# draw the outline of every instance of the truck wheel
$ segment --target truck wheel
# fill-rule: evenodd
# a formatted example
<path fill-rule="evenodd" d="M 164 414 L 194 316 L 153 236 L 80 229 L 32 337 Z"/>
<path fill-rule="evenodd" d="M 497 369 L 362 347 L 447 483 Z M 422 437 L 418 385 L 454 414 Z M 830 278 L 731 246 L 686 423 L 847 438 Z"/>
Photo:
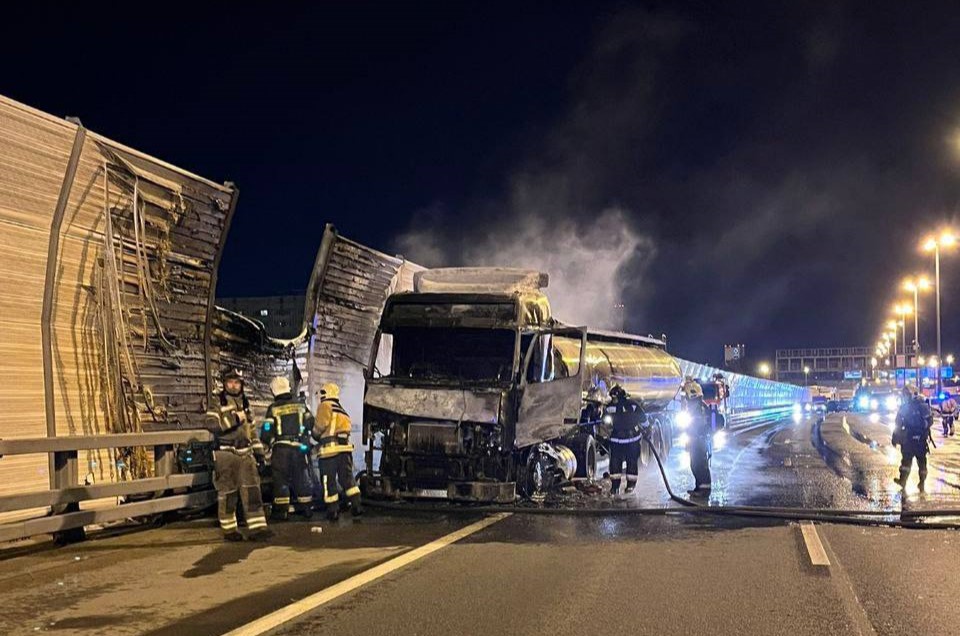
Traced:
<path fill-rule="evenodd" d="M 554 476 L 552 468 L 552 459 L 532 448 L 528 455 L 521 471 L 522 477 L 517 484 L 521 487 L 521 494 L 526 498 L 541 502 L 545 498 L 546 494 L 554 485 Z"/>
<path fill-rule="evenodd" d="M 575 476 L 590 481 L 596 480 L 598 453 L 597 444 L 595 438 L 591 435 L 587 435 L 577 439 L 576 444 L 571 446 L 577 458 L 577 468 Z"/>
<path fill-rule="evenodd" d="M 658 420 L 656 421 L 651 431 L 650 440 L 649 440 L 653 450 L 655 450 L 658 456 L 663 460 L 668 452 L 668 447 L 664 438 L 664 432 Z M 655 458 L 650 457 L 653 462 Z"/>

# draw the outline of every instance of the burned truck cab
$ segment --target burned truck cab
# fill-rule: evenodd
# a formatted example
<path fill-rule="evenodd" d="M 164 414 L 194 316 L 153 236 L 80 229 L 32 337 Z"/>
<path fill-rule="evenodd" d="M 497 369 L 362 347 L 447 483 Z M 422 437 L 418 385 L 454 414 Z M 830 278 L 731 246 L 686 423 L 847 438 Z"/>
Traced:
<path fill-rule="evenodd" d="M 540 289 L 546 285 L 546 275 L 520 270 L 458 268 L 420 272 L 415 280 L 415 292 L 396 293 L 387 299 L 368 368 L 364 408 L 364 441 L 367 447 L 367 488 L 374 493 L 389 497 L 437 497 L 454 500 L 508 502 L 516 498 L 518 474 L 532 445 L 558 438 L 576 429 L 581 401 L 580 358 L 586 330 L 558 325 L 550 316 L 549 303 Z M 575 360 L 558 352 L 569 351 Z M 565 347 L 554 346 L 563 339 Z"/>

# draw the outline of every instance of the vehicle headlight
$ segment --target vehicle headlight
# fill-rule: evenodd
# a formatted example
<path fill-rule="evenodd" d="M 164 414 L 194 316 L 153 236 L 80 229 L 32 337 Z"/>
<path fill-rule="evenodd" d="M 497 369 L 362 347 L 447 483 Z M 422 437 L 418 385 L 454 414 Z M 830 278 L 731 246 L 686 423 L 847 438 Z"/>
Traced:
<path fill-rule="evenodd" d="M 870 408 L 870 398 L 866 396 L 861 396 L 858 400 L 858 406 L 862 409 L 866 409 Z"/>
<path fill-rule="evenodd" d="M 899 409 L 899 401 L 896 396 L 890 395 L 885 400 L 885 406 L 888 411 L 893 411 Z"/>
<path fill-rule="evenodd" d="M 680 434 L 677 438 L 677 442 L 680 446 L 684 447 L 688 446 L 689 442 L 689 438 L 688 434 L 684 432 Z"/>
<path fill-rule="evenodd" d="M 605 424 L 610 425 L 613 423 L 613 419 L 611 415 L 608 414 L 603 416 L 603 421 Z"/>
<path fill-rule="evenodd" d="M 804 405 L 804 409 L 806 412 L 810 412 L 812 408 L 812 407 L 810 403 L 808 403 Z"/>
<path fill-rule="evenodd" d="M 677 415 L 675 421 L 679 429 L 683 430 L 688 428 L 692 422 L 692 417 L 690 413 L 682 409 Z"/>

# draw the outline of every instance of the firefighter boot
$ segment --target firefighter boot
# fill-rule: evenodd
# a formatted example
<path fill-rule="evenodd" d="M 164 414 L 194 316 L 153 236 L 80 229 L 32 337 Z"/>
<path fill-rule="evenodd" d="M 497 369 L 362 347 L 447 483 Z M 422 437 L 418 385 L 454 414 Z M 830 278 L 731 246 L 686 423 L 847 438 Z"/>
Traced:
<path fill-rule="evenodd" d="M 899 471 L 899 477 L 894 479 L 894 482 L 902 488 L 902 489 L 906 487 L 907 481 L 909 476 L 910 468 L 908 467 L 901 467 Z"/>
<path fill-rule="evenodd" d="M 358 494 L 350 497 L 350 512 L 353 517 L 360 517 L 363 513 L 363 509 L 361 501 L 361 496 Z"/>
<path fill-rule="evenodd" d="M 274 536 L 274 532 L 267 527 L 262 527 L 253 530 L 249 532 L 248 537 L 250 541 L 264 541 L 268 540 Z"/>
<path fill-rule="evenodd" d="M 610 495 L 615 496 L 619 494 L 620 488 L 621 480 L 618 476 L 617 478 L 611 478 L 611 486 Z"/>

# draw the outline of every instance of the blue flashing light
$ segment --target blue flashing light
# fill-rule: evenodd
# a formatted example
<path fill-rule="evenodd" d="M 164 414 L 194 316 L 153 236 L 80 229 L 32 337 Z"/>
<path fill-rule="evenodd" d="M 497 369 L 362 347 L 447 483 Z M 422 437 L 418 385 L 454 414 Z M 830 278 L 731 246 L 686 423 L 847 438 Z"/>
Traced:
<path fill-rule="evenodd" d="M 947 395 L 943 392 L 939 393 L 939 398 L 940 400 L 944 400 L 946 396 Z"/>
<path fill-rule="evenodd" d="M 302 452 L 306 453 L 309 449 L 309 447 L 305 444 L 300 444 L 300 448 Z"/>
<path fill-rule="evenodd" d="M 271 427 L 270 423 L 269 422 L 265 422 L 263 425 L 263 430 L 265 431 L 269 431 Z"/>

